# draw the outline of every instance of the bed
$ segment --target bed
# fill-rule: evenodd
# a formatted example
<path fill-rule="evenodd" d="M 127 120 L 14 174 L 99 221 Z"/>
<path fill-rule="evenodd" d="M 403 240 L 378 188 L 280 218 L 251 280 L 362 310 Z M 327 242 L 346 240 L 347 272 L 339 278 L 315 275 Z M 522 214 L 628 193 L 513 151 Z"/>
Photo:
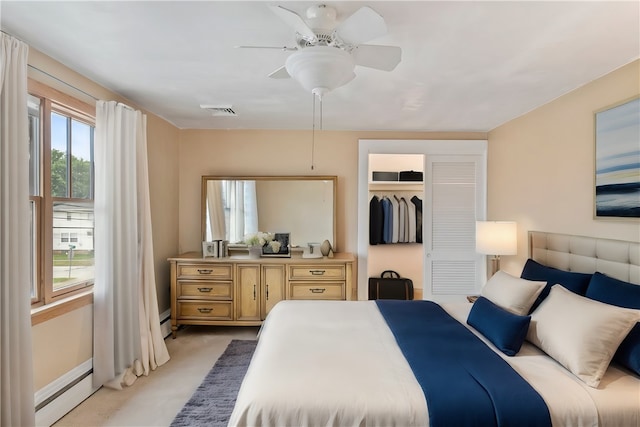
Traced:
<path fill-rule="evenodd" d="M 640 247 L 638 243 L 530 231 L 530 256 L 520 278 L 501 272 L 490 279 L 476 303 L 437 304 L 427 301 L 284 301 L 276 305 L 262 325 L 258 345 L 239 392 L 229 425 L 319 426 L 326 425 L 409 426 L 469 425 L 640 426 L 640 323 Z"/>

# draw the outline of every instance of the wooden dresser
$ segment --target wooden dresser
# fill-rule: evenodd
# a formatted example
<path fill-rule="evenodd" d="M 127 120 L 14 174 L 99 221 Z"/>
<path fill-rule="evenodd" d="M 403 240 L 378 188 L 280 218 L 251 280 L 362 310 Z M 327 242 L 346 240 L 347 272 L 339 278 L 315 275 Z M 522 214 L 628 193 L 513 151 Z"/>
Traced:
<path fill-rule="evenodd" d="M 246 256 L 235 256 L 224 258 L 202 258 L 200 251 L 169 258 L 171 273 L 171 326 L 174 339 L 179 325 L 215 325 L 248 326 L 260 325 L 273 306 L 281 300 L 294 299 L 348 300 L 356 299 L 355 258 L 351 253 L 336 253 L 332 258 L 265 258 L 253 259 Z"/>

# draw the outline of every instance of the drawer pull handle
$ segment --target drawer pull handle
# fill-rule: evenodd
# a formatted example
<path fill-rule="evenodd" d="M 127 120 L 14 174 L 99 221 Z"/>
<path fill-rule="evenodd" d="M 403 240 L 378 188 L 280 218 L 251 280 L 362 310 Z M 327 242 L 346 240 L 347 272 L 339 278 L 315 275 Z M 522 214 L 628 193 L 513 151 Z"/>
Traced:
<path fill-rule="evenodd" d="M 211 269 L 199 269 L 197 270 L 199 274 L 211 274 L 213 270 Z"/>
<path fill-rule="evenodd" d="M 210 287 L 199 287 L 197 288 L 199 292 L 206 293 L 211 292 L 212 288 Z"/>
<path fill-rule="evenodd" d="M 313 275 L 324 275 L 325 271 L 326 270 L 309 270 L 309 272 Z"/>
<path fill-rule="evenodd" d="M 257 291 L 256 286 L 254 283 L 253 290 L 253 299 L 256 300 L 257 296 Z"/>
<path fill-rule="evenodd" d="M 198 308 L 198 311 L 201 313 L 211 313 L 212 309 L 213 308 Z"/>
<path fill-rule="evenodd" d="M 309 288 L 309 290 L 313 293 L 324 293 L 326 289 L 324 288 Z"/>

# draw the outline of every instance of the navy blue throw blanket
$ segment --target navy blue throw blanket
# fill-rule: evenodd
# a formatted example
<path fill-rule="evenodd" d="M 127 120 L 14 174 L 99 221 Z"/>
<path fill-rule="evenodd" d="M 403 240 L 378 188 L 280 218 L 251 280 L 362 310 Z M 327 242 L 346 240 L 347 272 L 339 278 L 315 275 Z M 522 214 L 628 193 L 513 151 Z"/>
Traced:
<path fill-rule="evenodd" d="M 378 307 L 394 335 L 397 342 L 423 390 L 427 403 L 431 427 L 452 426 L 533 426 L 537 427 L 552 426 L 547 406 L 537 392 L 505 361 L 463 325 L 453 318 L 437 304 L 429 301 L 376 300 Z"/>

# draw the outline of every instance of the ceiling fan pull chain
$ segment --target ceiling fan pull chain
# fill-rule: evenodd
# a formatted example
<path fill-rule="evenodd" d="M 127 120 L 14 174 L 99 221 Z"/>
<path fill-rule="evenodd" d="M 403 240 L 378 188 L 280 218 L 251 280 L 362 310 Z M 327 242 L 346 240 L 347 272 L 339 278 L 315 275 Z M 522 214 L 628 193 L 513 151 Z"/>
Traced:
<path fill-rule="evenodd" d="M 315 100 L 316 95 L 312 93 L 312 100 L 313 104 L 312 109 L 312 136 L 311 157 L 311 170 L 314 170 L 314 162 L 315 140 L 315 107 L 316 103 Z"/>
<path fill-rule="evenodd" d="M 320 113 L 320 130 L 323 130 L 323 100 L 322 96 L 319 97 Z"/>

